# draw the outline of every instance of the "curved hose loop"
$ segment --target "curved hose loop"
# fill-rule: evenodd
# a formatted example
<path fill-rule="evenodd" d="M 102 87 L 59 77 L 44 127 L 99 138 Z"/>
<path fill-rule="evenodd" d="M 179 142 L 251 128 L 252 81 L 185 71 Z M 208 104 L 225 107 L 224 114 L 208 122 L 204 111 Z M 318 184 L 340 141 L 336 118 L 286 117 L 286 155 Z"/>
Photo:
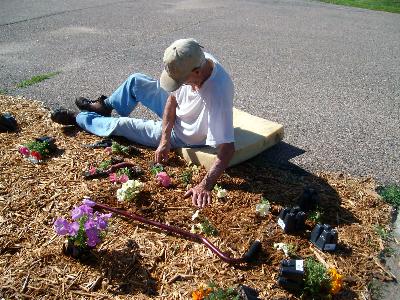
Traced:
<path fill-rule="evenodd" d="M 261 249 L 261 242 L 257 240 L 253 242 L 249 249 L 242 257 L 238 258 L 233 258 L 223 252 L 213 244 L 207 239 L 201 235 L 192 233 L 183 229 L 148 219 L 144 217 L 128 211 L 111 207 L 103 204 L 96 203 L 94 209 L 100 209 L 112 212 L 130 219 L 156 227 L 162 230 L 182 237 L 188 239 L 204 244 L 208 248 L 222 260 L 227 263 L 231 264 L 250 263 L 254 261 L 256 255 Z"/>

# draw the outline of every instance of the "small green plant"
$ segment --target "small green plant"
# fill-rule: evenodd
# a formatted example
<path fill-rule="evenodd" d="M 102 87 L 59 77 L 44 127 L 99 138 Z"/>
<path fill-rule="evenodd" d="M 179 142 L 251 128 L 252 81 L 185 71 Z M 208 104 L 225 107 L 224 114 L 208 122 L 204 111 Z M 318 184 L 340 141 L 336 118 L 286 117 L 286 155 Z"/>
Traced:
<path fill-rule="evenodd" d="M 0 88 L 0 95 L 7 95 L 9 93 L 7 89 Z"/>
<path fill-rule="evenodd" d="M 368 290 L 370 294 L 372 300 L 375 300 L 382 299 L 383 294 L 382 287 L 382 282 L 381 282 L 375 278 L 374 278 L 369 282 L 368 286 Z"/>
<path fill-rule="evenodd" d="M 116 174 L 119 176 L 125 175 L 128 176 L 129 179 L 133 178 L 133 173 L 131 169 L 127 167 L 123 168 L 122 168 L 118 170 L 117 170 Z"/>
<path fill-rule="evenodd" d="M 138 149 L 131 145 L 127 146 L 124 146 L 114 141 L 113 140 L 111 147 L 111 153 L 126 155 L 136 155 L 140 153 L 140 152 Z"/>
<path fill-rule="evenodd" d="M 322 222 L 323 212 L 318 208 L 314 211 L 310 212 L 310 213 L 307 218 L 307 219 L 316 223 L 322 223 L 321 220 Z"/>
<path fill-rule="evenodd" d="M 392 236 L 390 231 L 385 228 L 385 227 L 378 224 L 378 225 L 375 226 L 375 231 L 380 237 L 383 241 L 388 241 L 391 237 Z"/>
<path fill-rule="evenodd" d="M 397 253 L 395 249 L 389 246 L 387 246 L 381 251 L 380 256 L 380 258 L 389 257 L 395 255 Z"/>
<path fill-rule="evenodd" d="M 210 300 L 239 300 L 240 298 L 238 294 L 235 289 L 230 287 L 225 289 L 218 286 L 213 282 L 212 282 L 208 284 L 212 291 L 205 298 L 205 299 Z"/>
<path fill-rule="evenodd" d="M 15 86 L 18 88 L 24 88 L 38 83 L 51 78 L 59 74 L 61 72 L 50 72 L 52 73 L 47 73 L 39 75 L 34 76 L 31 78 L 20 82 Z"/>
<path fill-rule="evenodd" d="M 220 186 L 216 184 L 213 189 L 217 194 L 217 197 L 218 199 L 225 198 L 227 194 L 227 191 Z"/>
<path fill-rule="evenodd" d="M 391 205 L 396 208 L 399 208 L 400 206 L 400 187 L 396 185 L 389 185 L 379 189 L 378 192 L 380 195 L 384 200 L 385 201 Z"/>
<path fill-rule="evenodd" d="M 209 222 L 210 221 L 206 219 L 200 224 L 200 228 L 203 233 L 208 236 L 217 236 L 218 234 L 218 230 Z"/>
<path fill-rule="evenodd" d="M 201 221 L 201 222 L 194 225 L 192 225 L 191 233 L 198 233 L 199 231 L 207 236 L 216 236 L 218 235 L 218 231 L 209 221 L 209 220 L 204 217 L 200 217 Z M 199 217 L 199 216 L 197 212 L 192 216 L 192 220 L 193 220 Z"/>
<path fill-rule="evenodd" d="M 180 176 L 180 178 L 183 184 L 187 186 L 188 185 L 191 183 L 193 175 L 193 170 L 191 169 L 187 169 L 185 170 L 184 170 Z"/>
<path fill-rule="evenodd" d="M 290 243 L 288 245 L 287 243 L 287 248 L 288 256 L 291 257 L 296 257 L 296 253 L 298 249 L 298 246 L 294 244 Z"/>
<path fill-rule="evenodd" d="M 40 153 L 42 157 L 46 157 L 49 156 L 50 152 L 49 148 L 50 146 L 49 142 L 45 141 L 41 142 L 37 141 L 34 141 L 27 143 L 25 146 L 32 151 L 35 151 Z"/>
<path fill-rule="evenodd" d="M 304 291 L 306 294 L 314 298 L 315 297 L 321 296 L 328 293 L 331 287 L 331 278 L 325 266 L 321 263 L 311 258 L 310 258 L 305 261 L 305 270 Z"/>
<path fill-rule="evenodd" d="M 267 215 L 269 212 L 271 206 L 269 201 L 266 198 L 262 197 L 260 203 L 256 204 L 256 212 L 258 215 L 262 217 Z"/>
<path fill-rule="evenodd" d="M 102 162 L 99 165 L 98 169 L 103 170 L 107 170 L 112 164 L 112 160 L 106 160 Z"/>
<path fill-rule="evenodd" d="M 164 169 L 162 165 L 158 163 L 154 163 L 156 164 L 152 165 L 150 171 L 154 176 L 161 172 L 163 172 Z"/>

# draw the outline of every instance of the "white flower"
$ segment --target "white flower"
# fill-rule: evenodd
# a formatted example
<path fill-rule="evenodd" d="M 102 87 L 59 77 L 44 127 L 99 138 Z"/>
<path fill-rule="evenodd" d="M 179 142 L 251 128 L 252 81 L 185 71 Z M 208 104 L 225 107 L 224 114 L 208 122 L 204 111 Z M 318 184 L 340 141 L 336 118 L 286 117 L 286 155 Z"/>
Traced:
<path fill-rule="evenodd" d="M 218 189 L 217 194 L 217 198 L 222 198 L 226 197 L 227 193 L 228 192 L 224 189 Z"/>
<path fill-rule="evenodd" d="M 125 190 L 122 188 L 121 188 L 117 190 L 117 199 L 119 202 L 123 202 L 125 199 Z"/>
<path fill-rule="evenodd" d="M 191 218 L 193 222 L 196 218 L 200 217 L 199 216 L 200 210 L 196 210 L 196 211 L 192 216 Z"/>
<path fill-rule="evenodd" d="M 270 207 L 270 205 L 268 201 L 263 201 L 263 202 L 256 204 L 256 211 L 259 215 L 263 217 L 264 216 L 268 214 Z"/>
<path fill-rule="evenodd" d="M 135 198 L 143 188 L 144 184 L 141 182 L 137 180 L 128 180 L 127 182 L 123 183 L 121 188 L 117 190 L 117 197 L 118 201 L 129 201 Z"/>
<path fill-rule="evenodd" d="M 285 256 L 288 256 L 289 248 L 287 244 L 283 243 L 274 243 L 273 247 L 278 250 L 282 250 L 284 252 Z"/>

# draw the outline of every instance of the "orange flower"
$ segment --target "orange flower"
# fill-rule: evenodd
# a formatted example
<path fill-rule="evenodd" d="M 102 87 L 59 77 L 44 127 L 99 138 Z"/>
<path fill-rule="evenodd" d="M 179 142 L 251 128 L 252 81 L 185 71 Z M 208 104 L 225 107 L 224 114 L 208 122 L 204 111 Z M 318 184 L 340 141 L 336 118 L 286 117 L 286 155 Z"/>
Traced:
<path fill-rule="evenodd" d="M 201 288 L 192 292 L 192 299 L 195 300 L 202 300 L 210 294 L 212 290 L 211 288 Z"/>
<path fill-rule="evenodd" d="M 343 284 L 343 275 L 339 274 L 334 268 L 330 268 L 329 271 L 331 278 L 331 294 L 335 294 L 339 293 L 342 288 Z"/>

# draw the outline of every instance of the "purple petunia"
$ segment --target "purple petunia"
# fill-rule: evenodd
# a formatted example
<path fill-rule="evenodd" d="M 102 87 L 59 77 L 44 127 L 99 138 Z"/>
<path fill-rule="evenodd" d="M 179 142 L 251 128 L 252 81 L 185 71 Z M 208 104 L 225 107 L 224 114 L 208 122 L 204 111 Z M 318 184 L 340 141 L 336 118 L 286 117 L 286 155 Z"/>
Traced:
<path fill-rule="evenodd" d="M 74 207 L 74 208 L 71 213 L 71 216 L 73 220 L 76 220 L 80 218 L 84 215 L 84 213 L 81 208 L 82 207 Z"/>
<path fill-rule="evenodd" d="M 99 234 L 98 225 L 96 221 L 92 219 L 89 219 L 85 224 L 84 226 L 87 237 L 87 242 L 88 246 L 94 247 L 95 246 L 100 242 Z"/>
<path fill-rule="evenodd" d="M 87 205 L 84 204 L 78 207 L 82 210 L 83 213 L 87 215 L 91 215 L 93 212 L 93 208 Z"/>
<path fill-rule="evenodd" d="M 86 196 L 82 202 L 83 204 L 90 207 L 93 207 L 97 204 L 89 198 L 87 197 Z"/>
<path fill-rule="evenodd" d="M 65 235 L 69 234 L 70 230 L 70 225 L 68 221 L 67 221 L 63 218 L 58 218 L 54 223 L 54 228 L 55 230 L 58 235 Z"/>
<path fill-rule="evenodd" d="M 63 218 L 57 219 L 54 223 L 54 229 L 58 235 L 67 236 L 70 241 L 81 247 L 89 246 L 90 247 L 94 247 L 101 242 L 101 232 L 107 228 L 108 224 L 108 220 L 112 217 L 112 213 L 102 214 L 93 211 L 93 207 L 97 204 L 89 198 L 85 197 L 82 205 L 74 207 L 71 213 L 72 221 L 71 223 Z"/>
<path fill-rule="evenodd" d="M 78 222 L 73 222 L 70 226 L 69 235 L 72 236 L 76 236 L 79 230 L 80 225 L 79 224 Z"/>

